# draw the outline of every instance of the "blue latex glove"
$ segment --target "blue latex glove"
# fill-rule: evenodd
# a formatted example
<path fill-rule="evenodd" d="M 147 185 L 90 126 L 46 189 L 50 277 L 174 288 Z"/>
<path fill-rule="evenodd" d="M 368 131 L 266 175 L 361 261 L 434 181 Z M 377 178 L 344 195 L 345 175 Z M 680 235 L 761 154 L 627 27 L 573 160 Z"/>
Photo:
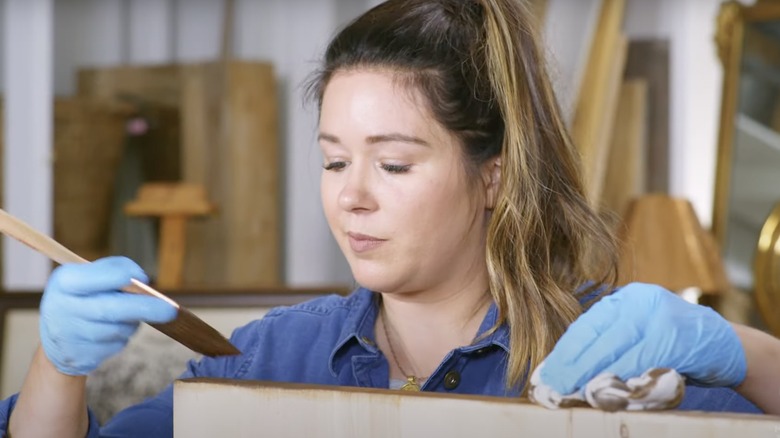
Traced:
<path fill-rule="evenodd" d="M 173 306 L 158 298 L 121 292 L 117 290 L 129 284 L 132 277 L 146 283 L 149 279 L 139 266 L 125 257 L 109 257 L 87 264 L 69 264 L 58 267 L 49 278 L 40 306 L 40 337 L 45 354 L 60 372 L 71 375 L 86 375 L 99 366 L 104 360 L 120 351 L 126 344 L 129 338 L 137 329 L 140 322 L 169 322 L 176 317 L 177 311 Z"/>
<path fill-rule="evenodd" d="M 747 367 L 745 353 L 740 340 L 729 323 L 712 309 L 688 303 L 678 296 L 658 286 L 633 282 L 598 302 L 571 324 L 547 358 L 541 372 L 541 381 L 561 394 L 570 394 L 580 390 L 590 379 L 603 372 L 613 373 L 623 380 L 640 375 L 650 367 L 671 367 L 701 385 L 714 386 L 736 386 L 744 380 Z"/>

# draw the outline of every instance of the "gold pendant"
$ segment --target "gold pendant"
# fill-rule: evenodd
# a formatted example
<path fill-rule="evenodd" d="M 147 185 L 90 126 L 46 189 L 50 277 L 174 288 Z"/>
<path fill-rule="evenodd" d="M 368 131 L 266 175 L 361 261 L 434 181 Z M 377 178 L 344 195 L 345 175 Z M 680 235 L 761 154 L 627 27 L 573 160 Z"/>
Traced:
<path fill-rule="evenodd" d="M 400 390 L 405 391 L 420 391 L 420 386 L 417 382 L 415 376 L 408 376 L 407 378 L 407 382 L 403 385 L 401 386 Z"/>

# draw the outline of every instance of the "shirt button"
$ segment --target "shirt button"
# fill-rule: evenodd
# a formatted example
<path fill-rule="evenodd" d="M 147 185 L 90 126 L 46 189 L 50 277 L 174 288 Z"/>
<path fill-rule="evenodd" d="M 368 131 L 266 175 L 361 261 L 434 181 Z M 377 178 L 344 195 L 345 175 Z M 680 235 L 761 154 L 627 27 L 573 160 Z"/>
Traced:
<path fill-rule="evenodd" d="M 444 385 L 445 389 L 450 390 L 457 388 L 461 380 L 461 376 L 460 376 L 459 372 L 455 371 L 456 370 L 452 370 L 445 374 L 444 381 Z"/>
<path fill-rule="evenodd" d="M 361 339 L 364 343 L 370 346 L 375 346 L 375 342 L 369 338 L 365 336 L 362 336 Z"/>

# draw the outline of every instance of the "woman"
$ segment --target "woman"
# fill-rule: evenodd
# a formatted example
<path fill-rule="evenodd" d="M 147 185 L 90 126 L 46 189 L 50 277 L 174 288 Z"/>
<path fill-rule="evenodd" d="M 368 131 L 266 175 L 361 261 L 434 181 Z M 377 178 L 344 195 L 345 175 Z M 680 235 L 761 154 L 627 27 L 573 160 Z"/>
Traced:
<path fill-rule="evenodd" d="M 653 366 L 672 366 L 703 385 L 739 386 L 739 390 L 690 388 L 683 409 L 758 411 L 748 398 L 768 411 L 780 412 L 778 396 L 754 385 L 766 373 L 753 351 L 778 352 L 778 342 L 746 328 L 734 329 L 715 313 L 683 302 L 672 294 L 651 285 L 633 284 L 595 304 L 582 318 L 578 316 L 599 290 L 609 290 L 615 274 L 615 249 L 611 234 L 585 202 L 574 148 L 566 133 L 545 71 L 540 49 L 525 11 L 513 0 L 392 0 L 369 11 L 344 29 L 328 47 L 323 68 L 312 81 L 311 92 L 320 105 L 319 141 L 323 157 L 322 198 L 328 222 L 361 287 L 347 298 L 333 296 L 270 312 L 266 317 L 237 330 L 230 339 L 244 354 L 191 363 L 183 376 L 204 376 L 510 396 L 519 396 L 526 386 L 525 375 L 547 357 L 543 381 L 563 393 L 574 392 L 597 371 L 614 369 L 627 378 Z M 114 292 L 133 278 L 146 279 L 142 271 L 128 259 L 108 258 L 86 265 L 61 267 L 50 277 L 41 306 L 41 348 L 35 357 L 21 393 L 2 404 L 14 435 L 98 436 L 170 436 L 172 432 L 172 389 L 121 413 L 101 431 L 88 416 L 84 396 L 84 376 L 123 346 L 140 321 L 166 322 L 176 316 L 169 306 L 153 299 Z"/>

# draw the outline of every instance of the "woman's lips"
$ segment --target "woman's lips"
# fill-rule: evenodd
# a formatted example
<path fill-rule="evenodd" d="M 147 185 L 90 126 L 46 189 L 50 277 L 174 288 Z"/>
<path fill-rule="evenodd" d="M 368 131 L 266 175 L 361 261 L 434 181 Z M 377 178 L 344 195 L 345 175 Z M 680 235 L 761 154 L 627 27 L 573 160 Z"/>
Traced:
<path fill-rule="evenodd" d="M 357 233 L 347 232 L 350 246 L 353 251 L 357 253 L 361 253 L 369 251 L 375 249 L 383 244 L 387 240 L 378 238 L 371 236 Z"/>

